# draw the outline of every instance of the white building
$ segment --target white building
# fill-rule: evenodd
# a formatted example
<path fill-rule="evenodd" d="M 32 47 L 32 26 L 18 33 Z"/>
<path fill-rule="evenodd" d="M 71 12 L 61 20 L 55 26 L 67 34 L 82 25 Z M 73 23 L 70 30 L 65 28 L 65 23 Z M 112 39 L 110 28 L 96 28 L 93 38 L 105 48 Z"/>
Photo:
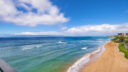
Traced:
<path fill-rule="evenodd" d="M 118 33 L 118 36 L 128 37 L 128 33 Z"/>

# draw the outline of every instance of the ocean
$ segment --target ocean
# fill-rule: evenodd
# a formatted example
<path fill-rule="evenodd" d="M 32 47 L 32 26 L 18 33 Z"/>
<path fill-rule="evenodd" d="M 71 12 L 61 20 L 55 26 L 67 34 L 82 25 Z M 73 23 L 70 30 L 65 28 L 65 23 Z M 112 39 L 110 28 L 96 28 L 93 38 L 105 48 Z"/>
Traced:
<path fill-rule="evenodd" d="M 112 38 L 106 37 L 11 37 L 9 38 L 0 38 L 0 58 L 4 60 L 19 72 L 66 72 L 70 66 L 72 66 L 75 62 L 86 54 L 96 50 L 105 43 L 111 39 Z"/>

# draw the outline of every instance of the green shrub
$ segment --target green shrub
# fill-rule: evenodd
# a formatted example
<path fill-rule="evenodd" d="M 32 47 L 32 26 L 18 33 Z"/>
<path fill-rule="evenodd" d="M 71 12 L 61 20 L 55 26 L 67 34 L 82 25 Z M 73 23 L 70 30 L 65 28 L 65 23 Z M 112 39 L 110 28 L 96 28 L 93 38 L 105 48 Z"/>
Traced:
<path fill-rule="evenodd" d="M 124 48 L 124 44 L 121 42 L 119 45 L 119 50 L 124 53 L 126 58 L 128 59 L 128 50 Z"/>
<path fill-rule="evenodd" d="M 128 38 L 121 36 L 117 36 L 113 39 L 111 40 L 115 42 L 118 43 L 123 42 Z"/>

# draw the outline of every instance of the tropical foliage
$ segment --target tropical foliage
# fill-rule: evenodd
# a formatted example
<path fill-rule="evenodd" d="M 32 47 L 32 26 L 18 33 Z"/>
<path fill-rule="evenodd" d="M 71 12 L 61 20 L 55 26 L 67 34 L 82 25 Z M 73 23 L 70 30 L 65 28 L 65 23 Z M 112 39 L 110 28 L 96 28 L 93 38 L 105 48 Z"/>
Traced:
<path fill-rule="evenodd" d="M 119 50 L 124 53 L 125 57 L 128 58 L 128 37 L 117 36 L 111 40 L 117 43 L 119 43 Z"/>
<path fill-rule="evenodd" d="M 120 43 L 119 46 L 119 50 L 124 53 L 125 56 L 128 60 L 128 50 L 124 48 L 124 47 L 123 43 Z"/>

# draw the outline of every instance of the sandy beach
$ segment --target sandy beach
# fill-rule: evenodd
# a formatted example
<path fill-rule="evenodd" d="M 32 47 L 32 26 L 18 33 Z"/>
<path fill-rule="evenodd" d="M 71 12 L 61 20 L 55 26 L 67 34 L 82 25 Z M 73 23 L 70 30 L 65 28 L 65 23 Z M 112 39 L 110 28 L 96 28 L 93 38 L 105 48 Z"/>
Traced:
<path fill-rule="evenodd" d="M 104 47 L 106 48 L 105 52 L 103 53 L 101 57 L 96 60 L 96 61 L 92 63 L 87 66 L 83 67 L 80 72 L 128 72 L 128 59 L 125 58 L 123 54 L 124 53 L 119 52 L 118 48 L 118 44 L 113 42 L 110 42 L 106 43 Z"/>

